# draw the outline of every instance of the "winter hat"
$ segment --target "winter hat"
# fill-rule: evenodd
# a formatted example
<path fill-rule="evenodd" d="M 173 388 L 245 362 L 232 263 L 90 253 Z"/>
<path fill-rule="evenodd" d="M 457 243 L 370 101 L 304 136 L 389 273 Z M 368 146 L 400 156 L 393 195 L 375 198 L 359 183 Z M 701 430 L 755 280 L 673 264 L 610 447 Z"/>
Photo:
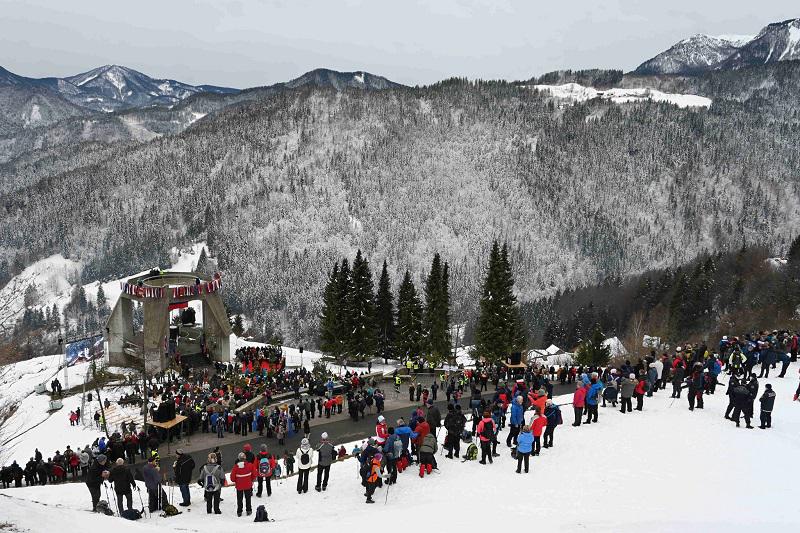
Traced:
<path fill-rule="evenodd" d="M 252 450 L 252 446 L 248 443 L 245 443 L 243 447 L 244 451 L 250 451 Z"/>
<path fill-rule="evenodd" d="M 397 420 L 397 424 L 398 426 L 402 426 L 405 425 L 404 419 L 402 418 L 401 418 Z"/>
<path fill-rule="evenodd" d="M 629 379 L 635 379 L 635 375 L 636 374 L 632 373 L 629 375 Z"/>
<path fill-rule="evenodd" d="M 125 462 L 126 461 L 122 458 L 118 458 L 115 463 L 117 465 L 123 465 Z"/>
<path fill-rule="evenodd" d="M 261 452 L 267 452 L 268 450 L 268 446 L 265 444 L 261 444 L 260 449 Z"/>
<path fill-rule="evenodd" d="M 176 450 L 176 455 L 183 455 L 184 453 L 183 449 L 180 448 Z"/>
<path fill-rule="evenodd" d="M 378 420 L 379 423 L 383 423 L 385 421 L 385 417 L 383 415 L 379 415 L 377 420 Z"/>
<path fill-rule="evenodd" d="M 155 460 L 155 456 L 151 456 L 147 458 L 147 461 L 150 462 L 154 462 Z"/>
<path fill-rule="evenodd" d="M 323 432 L 321 435 L 321 439 L 323 440 L 327 440 L 328 438 L 328 434 L 327 432 Z"/>
<path fill-rule="evenodd" d="M 308 446 L 309 444 L 309 440 L 307 438 L 303 438 L 301 441 L 301 446 Z"/>
<path fill-rule="evenodd" d="M 374 445 L 376 441 L 375 440 L 374 438 L 370 437 L 368 440 L 368 445 Z"/>
<path fill-rule="evenodd" d="M 238 459 L 243 461 L 244 459 L 245 461 L 246 456 L 244 452 L 240 452 L 238 455 Z"/>
<path fill-rule="evenodd" d="M 374 459 L 381 461 L 383 456 L 382 455 L 381 453 L 377 453 L 374 455 Z"/>
<path fill-rule="evenodd" d="M 772 385 L 771 384 L 767 384 L 766 383 L 765 388 L 770 389 L 772 389 Z"/>
<path fill-rule="evenodd" d="M 616 369 L 613 369 L 613 367 L 610 371 L 611 374 L 616 374 Z"/>
<path fill-rule="evenodd" d="M 455 409 L 454 408 L 453 404 L 448 404 L 447 406 L 447 410 L 450 412 L 451 412 Z"/>
<path fill-rule="evenodd" d="M 107 460 L 106 454 L 105 456 L 104 454 L 100 454 L 96 456 L 96 460 L 101 464 L 105 464 L 105 463 Z"/>

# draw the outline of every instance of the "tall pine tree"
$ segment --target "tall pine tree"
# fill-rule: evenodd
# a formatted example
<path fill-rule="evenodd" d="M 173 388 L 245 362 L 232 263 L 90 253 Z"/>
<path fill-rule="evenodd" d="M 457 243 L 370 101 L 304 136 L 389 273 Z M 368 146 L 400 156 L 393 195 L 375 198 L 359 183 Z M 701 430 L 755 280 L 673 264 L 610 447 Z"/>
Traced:
<path fill-rule="evenodd" d="M 426 303 L 424 317 L 424 329 L 426 337 L 426 357 L 430 365 L 437 366 L 446 361 L 450 355 L 449 306 L 449 297 L 446 285 L 446 273 L 442 265 L 440 256 L 437 252 L 433 258 L 430 271 L 426 281 L 425 290 Z"/>
<path fill-rule="evenodd" d="M 398 358 L 402 360 L 417 358 L 421 356 L 423 348 L 423 309 L 409 272 L 406 271 L 399 290 L 397 308 L 397 318 L 395 352 Z"/>
<path fill-rule="evenodd" d="M 351 290 L 348 300 L 348 313 L 350 313 L 350 321 L 348 345 L 348 357 L 353 360 L 362 361 L 374 358 L 376 351 L 375 297 L 371 271 L 367 260 L 359 249 L 353 264 L 351 276 Z"/>
<path fill-rule="evenodd" d="M 376 317 L 378 354 L 382 357 L 388 365 L 388 359 L 393 358 L 393 351 L 395 336 L 395 316 L 391 283 L 388 272 L 387 263 L 384 261 L 381 274 L 378 285 L 378 289 L 376 297 Z"/>
<path fill-rule="evenodd" d="M 496 240 L 492 247 L 480 302 L 480 312 L 476 332 L 475 356 L 482 357 L 489 363 L 495 363 L 503 360 L 514 351 L 522 351 L 526 346 L 525 334 L 516 299 L 513 293 L 513 278 L 506 245 L 501 250 Z"/>
<path fill-rule="evenodd" d="M 338 329 L 340 308 L 339 307 L 338 289 L 339 275 L 339 265 L 337 261 L 333 266 L 323 293 L 323 306 L 321 314 L 319 318 L 319 345 L 323 353 L 329 354 L 335 357 L 339 357 L 340 337 L 342 332 Z"/>

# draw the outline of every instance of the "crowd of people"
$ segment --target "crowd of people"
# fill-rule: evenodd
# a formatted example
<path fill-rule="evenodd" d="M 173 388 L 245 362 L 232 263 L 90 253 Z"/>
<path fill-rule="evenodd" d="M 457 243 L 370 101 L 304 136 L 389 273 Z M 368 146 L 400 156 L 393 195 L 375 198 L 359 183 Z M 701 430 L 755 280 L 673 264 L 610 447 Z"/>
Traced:
<path fill-rule="evenodd" d="M 379 487 L 396 484 L 411 464 L 421 479 L 438 470 L 439 432 L 445 432 L 441 457 L 491 465 L 499 455 L 498 446 L 503 442 L 515 458 L 516 474 L 530 473 L 531 458 L 556 445 L 555 433 L 564 420 L 560 407 L 570 404 L 574 412 L 573 427 L 599 423 L 602 408 L 618 409 L 623 414 L 646 410 L 647 398 L 669 390 L 673 402 L 685 396 L 689 410 L 704 409 L 704 397 L 718 393 L 722 384 L 729 401 L 724 417 L 740 427 L 741 417 L 751 429 L 758 400 L 760 428 L 771 429 L 776 395 L 768 382 L 761 389 L 760 382 L 781 364 L 777 378 L 785 377 L 789 364 L 796 360 L 797 335 L 774 331 L 722 339 L 717 345 L 684 345 L 660 354 L 654 351 L 634 364 L 630 359 L 600 368 L 564 366 L 530 368 L 514 378 L 500 369 L 484 368 L 437 376 L 429 388 L 419 383 L 409 384 L 409 400 L 419 406 L 391 423 L 383 416 L 382 391 L 373 383 L 363 381 L 357 373 L 346 376 L 344 393 L 351 418 L 363 420 L 368 397 L 378 412 L 374 434 L 349 451 L 335 445 L 324 431 L 313 446 L 309 422 L 314 417 L 342 414 L 341 405 L 336 403 L 330 378 L 323 385 L 320 397 L 303 396 L 284 406 L 259 409 L 260 413 L 237 421 L 240 416 L 214 406 L 229 407 L 239 393 L 209 378 L 186 386 L 174 376 L 154 386 L 153 393 L 176 403 L 183 412 L 200 411 L 199 429 L 223 427 L 222 434 L 248 427 L 269 438 L 277 438 L 277 444 L 261 443 L 257 452 L 247 443 L 227 471 L 218 448 L 198 467 L 191 456 L 179 449 L 173 468 L 175 485 L 180 489 L 181 506 L 192 506 L 190 487 L 195 482 L 202 486 L 207 512 L 219 514 L 222 490 L 226 485 L 236 488 L 237 516 L 253 514 L 253 491 L 256 498 L 272 495 L 272 478 L 295 475 L 298 495 L 307 493 L 311 485 L 317 491 L 328 491 L 331 464 L 354 456 L 368 505 Z M 29 484 L 44 484 L 64 475 L 62 469 L 86 481 L 96 510 L 103 482 L 111 481 L 120 515 L 131 507 L 130 491 L 136 490 L 135 483 L 121 472 L 131 460 L 128 450 L 147 458 L 144 475 L 150 513 L 170 507 L 164 492 L 156 441 L 128 426 L 127 431 L 73 453 L 70 449 L 44 461 L 38 450 L 24 469 L 14 465 L 2 471 L 4 487 L 19 475 Z M 571 402 L 558 404 L 552 398 L 552 382 L 576 383 Z M 283 448 L 282 434 L 303 430 L 303 438 L 295 452 L 272 453 L 270 447 Z M 445 390 L 446 408 L 444 415 L 434 402 L 441 387 Z M 504 441 L 499 437 L 507 427 Z"/>

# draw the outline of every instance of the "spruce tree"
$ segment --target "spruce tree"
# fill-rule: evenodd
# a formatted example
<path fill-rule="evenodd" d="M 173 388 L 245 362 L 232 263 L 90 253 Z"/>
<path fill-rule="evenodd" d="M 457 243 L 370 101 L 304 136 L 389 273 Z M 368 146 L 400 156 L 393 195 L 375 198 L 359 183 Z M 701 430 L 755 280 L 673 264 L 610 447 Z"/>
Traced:
<path fill-rule="evenodd" d="M 336 322 L 335 327 L 339 332 L 337 345 L 333 353 L 338 362 L 342 362 L 349 354 L 348 349 L 350 345 L 350 337 L 353 331 L 352 320 L 352 310 L 350 309 L 352 286 L 351 274 L 348 260 L 344 258 L 341 263 L 338 274 L 336 294 L 337 307 Z"/>
<path fill-rule="evenodd" d="M 422 352 L 424 340 L 422 326 L 423 312 L 422 305 L 417 295 L 410 273 L 406 271 L 399 290 L 397 308 L 397 318 L 395 352 L 398 358 L 402 360 L 419 357 Z"/>
<path fill-rule="evenodd" d="M 609 346 L 603 344 L 605 339 L 602 331 L 599 326 L 595 326 L 589 338 L 583 341 L 576 352 L 576 362 L 581 365 L 586 365 L 598 367 L 607 365 L 611 356 Z"/>
<path fill-rule="evenodd" d="M 437 252 L 432 261 L 431 269 L 426 281 L 425 292 L 426 303 L 424 317 L 424 329 L 426 337 L 426 358 L 431 366 L 438 366 L 450 357 L 449 306 L 449 297 L 447 292 L 445 275 L 440 256 Z"/>
<path fill-rule="evenodd" d="M 388 359 L 393 358 L 393 347 L 395 336 L 395 317 L 393 299 L 390 280 L 386 261 L 384 261 L 381 274 L 378 285 L 378 289 L 376 297 L 376 314 L 377 340 L 378 352 L 388 365 Z"/>
<path fill-rule="evenodd" d="M 361 250 L 358 250 L 353 265 L 351 277 L 352 281 L 352 288 L 348 300 L 348 311 L 351 315 L 348 344 L 348 357 L 360 361 L 364 361 L 373 358 L 377 349 L 376 340 L 375 301 L 374 289 L 370 267 L 367 259 L 362 256 Z"/>
<path fill-rule="evenodd" d="M 526 347 L 526 337 L 518 306 L 513 291 L 513 278 L 506 244 L 501 250 L 496 240 L 491 249 L 480 305 L 480 311 L 476 333 L 475 355 L 484 358 L 487 363 L 493 364 L 503 360 L 514 351 L 523 351 Z"/>
<path fill-rule="evenodd" d="M 685 272 L 679 271 L 676 277 L 672 295 L 669 306 L 669 315 L 668 319 L 670 336 L 675 340 L 678 341 L 687 334 L 688 312 L 688 297 L 689 285 Z"/>
<path fill-rule="evenodd" d="M 339 340 L 341 332 L 337 329 L 339 317 L 338 278 L 339 274 L 339 265 L 337 260 L 333 266 L 323 293 L 323 307 L 319 319 L 319 345 L 323 353 L 329 354 L 334 357 L 338 357 Z"/>

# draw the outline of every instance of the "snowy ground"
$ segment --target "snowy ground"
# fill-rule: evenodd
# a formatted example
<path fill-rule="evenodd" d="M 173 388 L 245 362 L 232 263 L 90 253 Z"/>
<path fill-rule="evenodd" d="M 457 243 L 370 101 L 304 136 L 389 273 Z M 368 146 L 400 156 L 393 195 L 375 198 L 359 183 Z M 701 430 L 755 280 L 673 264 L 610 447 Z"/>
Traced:
<path fill-rule="evenodd" d="M 92 426 L 91 416 L 97 407 L 97 402 L 86 406 L 87 415 L 85 419 L 88 425 L 75 427 L 69 425 L 69 412 L 81 406 L 81 394 L 67 396 L 62 400 L 63 409 L 49 413 L 50 394 L 37 394 L 33 391 L 38 384 L 44 383 L 50 392 L 50 383 L 55 376 L 65 385 L 64 370 L 58 371 L 61 355 L 39 357 L 0 368 L 0 409 L 16 404 L 16 410 L 0 431 L 0 463 L 5 464 L 13 460 L 24 462 L 28 460 L 37 446 L 47 458 L 57 449 L 62 451 L 66 445 L 82 447 L 103 435 Z M 80 363 L 68 368 L 68 378 L 70 387 L 82 384 L 89 368 L 89 363 Z M 123 387 L 109 387 L 103 394 L 113 401 L 129 390 Z M 112 372 L 122 374 L 126 369 L 111 367 Z M 124 410 L 134 416 L 136 411 Z"/>
<path fill-rule="evenodd" d="M 670 103 L 682 108 L 693 107 L 709 107 L 712 103 L 711 99 L 697 95 L 666 93 L 653 89 L 645 88 L 634 88 L 630 89 L 616 88 L 603 91 L 573 83 L 568 83 L 561 85 L 533 85 L 534 89 L 548 94 L 555 98 L 573 102 L 583 102 L 591 99 L 598 98 L 621 104 L 650 100 L 657 102 Z"/>
<path fill-rule="evenodd" d="M 610 408 L 600 409 L 600 424 L 571 428 L 572 416 L 570 406 L 563 407 L 565 423 L 555 433 L 555 447 L 532 459 L 532 473 L 518 475 L 503 443 L 498 448 L 502 455 L 491 465 L 455 462 L 437 456 L 441 472 L 421 480 L 410 468 L 389 491 L 387 504 L 385 488 L 377 490 L 375 505 L 365 505 L 353 460 L 333 465 L 328 492 L 297 495 L 291 478 L 276 485 L 271 499 L 254 499 L 254 506 L 264 502 L 275 523 L 268 526 L 272 531 L 310 532 L 379 529 L 384 532 L 407 531 L 422 524 L 446 530 L 496 530 L 498 523 L 517 531 L 520 527 L 551 531 L 666 532 L 706 531 L 739 532 L 796 530 L 800 523 L 793 501 L 800 469 L 795 459 L 800 451 L 800 404 L 790 401 L 797 384 L 795 364 L 788 379 L 761 380 L 772 383 L 778 393 L 772 430 L 738 429 L 722 417 L 726 401 L 724 394 L 707 397 L 706 408 L 689 413 L 685 398 L 672 402 L 664 391 L 645 401 L 644 411 L 623 415 Z M 0 490 L 0 516 L 19 531 L 50 531 L 91 533 L 113 527 L 118 531 L 253 531 L 252 518 L 236 518 L 234 489 L 225 488 L 221 516 L 206 516 L 197 486 L 193 487 L 193 510 L 172 518 L 152 517 L 133 523 L 87 513 L 89 494 L 83 484 Z"/>

